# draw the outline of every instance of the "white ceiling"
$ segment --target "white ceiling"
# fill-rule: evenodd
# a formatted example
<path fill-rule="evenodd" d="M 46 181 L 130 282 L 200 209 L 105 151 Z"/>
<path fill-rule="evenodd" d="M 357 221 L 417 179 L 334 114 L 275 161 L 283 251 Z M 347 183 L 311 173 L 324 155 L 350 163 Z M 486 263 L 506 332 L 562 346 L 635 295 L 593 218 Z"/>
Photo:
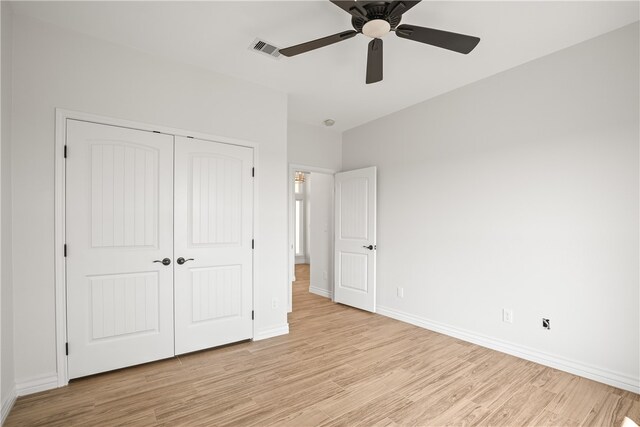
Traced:
<path fill-rule="evenodd" d="M 326 118 L 336 119 L 335 130 L 345 130 L 523 63 L 624 26 L 639 19 L 639 3 L 635 1 L 614 2 L 576 1 L 563 2 L 523 1 L 424 1 L 406 13 L 402 22 L 478 36 L 482 41 L 472 53 L 465 55 L 398 38 L 393 33 L 384 37 L 384 81 L 373 85 L 365 85 L 366 48 L 369 39 L 362 35 L 343 42 L 295 57 L 276 60 L 248 50 L 250 44 L 257 36 L 281 48 L 350 29 L 350 16 L 328 1 L 309 1 L 117 2 L 14 2 L 14 13 L 25 14 L 76 31 L 178 61 L 195 65 L 281 90 L 289 94 L 289 119 L 318 126 Z"/>

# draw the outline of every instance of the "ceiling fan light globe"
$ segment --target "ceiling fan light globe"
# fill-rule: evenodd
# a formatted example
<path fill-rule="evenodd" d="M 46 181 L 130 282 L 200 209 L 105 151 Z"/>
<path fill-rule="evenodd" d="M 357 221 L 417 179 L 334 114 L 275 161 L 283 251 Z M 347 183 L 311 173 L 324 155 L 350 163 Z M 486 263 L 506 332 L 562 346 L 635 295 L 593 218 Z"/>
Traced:
<path fill-rule="evenodd" d="M 380 19 L 374 19 L 365 23 L 362 29 L 362 33 L 367 36 L 373 38 L 379 38 L 385 35 L 389 32 L 391 28 L 390 24 L 386 20 Z"/>

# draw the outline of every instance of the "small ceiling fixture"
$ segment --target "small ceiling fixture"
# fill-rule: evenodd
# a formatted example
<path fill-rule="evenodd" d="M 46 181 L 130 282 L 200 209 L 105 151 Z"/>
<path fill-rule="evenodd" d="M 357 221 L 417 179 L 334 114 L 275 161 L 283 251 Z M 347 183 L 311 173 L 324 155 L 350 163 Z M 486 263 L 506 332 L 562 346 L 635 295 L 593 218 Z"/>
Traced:
<path fill-rule="evenodd" d="M 324 125 L 329 127 L 334 125 L 335 124 L 335 120 L 331 119 L 327 119 L 323 121 Z"/>
<path fill-rule="evenodd" d="M 295 174 L 294 181 L 297 183 L 304 183 L 305 181 L 305 176 L 304 172 L 298 171 L 296 171 Z"/>

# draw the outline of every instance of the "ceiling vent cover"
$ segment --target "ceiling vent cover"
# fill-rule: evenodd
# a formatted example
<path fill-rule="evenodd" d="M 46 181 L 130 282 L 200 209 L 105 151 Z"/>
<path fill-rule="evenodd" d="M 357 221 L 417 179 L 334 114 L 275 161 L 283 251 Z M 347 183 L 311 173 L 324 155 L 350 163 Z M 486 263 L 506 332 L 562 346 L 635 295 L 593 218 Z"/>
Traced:
<path fill-rule="evenodd" d="M 277 59 L 280 57 L 279 48 L 263 40 L 256 38 L 249 47 L 249 49 Z"/>

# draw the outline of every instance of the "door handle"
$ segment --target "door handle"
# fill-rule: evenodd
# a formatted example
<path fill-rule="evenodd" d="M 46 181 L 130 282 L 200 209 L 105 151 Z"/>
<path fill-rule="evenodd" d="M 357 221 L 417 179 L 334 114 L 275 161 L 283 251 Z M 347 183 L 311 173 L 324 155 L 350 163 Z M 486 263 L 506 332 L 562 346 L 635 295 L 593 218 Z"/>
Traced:
<path fill-rule="evenodd" d="M 195 259 L 191 258 L 186 259 L 182 257 L 179 257 L 176 261 L 179 265 L 183 265 L 185 263 L 189 261 L 193 261 Z"/>
<path fill-rule="evenodd" d="M 171 260 L 169 258 L 165 258 L 161 260 L 155 260 L 152 262 L 157 263 L 161 263 L 166 266 L 170 265 L 171 264 Z"/>
<path fill-rule="evenodd" d="M 367 249 L 372 250 L 376 249 L 376 246 L 372 245 L 367 245 L 369 246 L 363 246 L 363 248 Z"/>

